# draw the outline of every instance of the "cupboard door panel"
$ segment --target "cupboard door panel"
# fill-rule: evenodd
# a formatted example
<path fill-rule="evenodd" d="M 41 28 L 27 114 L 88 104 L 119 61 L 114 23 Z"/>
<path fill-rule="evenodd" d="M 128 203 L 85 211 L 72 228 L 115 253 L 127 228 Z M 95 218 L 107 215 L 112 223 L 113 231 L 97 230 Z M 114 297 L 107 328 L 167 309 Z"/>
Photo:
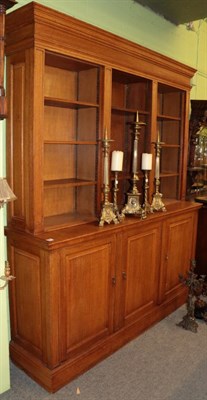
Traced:
<path fill-rule="evenodd" d="M 157 224 L 139 232 L 134 231 L 125 238 L 126 246 L 126 277 L 125 300 L 125 322 L 131 322 L 139 317 L 141 312 L 144 313 L 155 305 L 157 300 L 157 294 L 159 274 L 159 260 L 160 238 L 160 228 Z"/>
<path fill-rule="evenodd" d="M 64 257 L 64 288 L 63 286 L 65 312 L 63 316 L 63 333 L 64 341 L 63 358 L 68 354 L 80 351 L 81 348 L 89 346 L 112 332 L 113 320 L 113 310 L 112 277 L 114 270 L 114 264 L 112 252 L 112 242 L 108 241 L 96 245 L 92 244 L 88 245 L 75 246 L 72 251 L 66 250 Z"/>
<path fill-rule="evenodd" d="M 41 306 L 40 267 L 40 261 L 39 257 L 15 247 L 12 247 L 12 265 L 14 266 L 15 284 L 15 301 L 13 305 L 14 318 L 12 328 L 12 340 L 16 340 L 21 345 L 33 353 L 40 357 L 42 353 L 42 325 L 41 321 L 42 319 Z"/>
<path fill-rule="evenodd" d="M 192 215 L 187 214 L 185 216 L 167 220 L 164 225 L 163 234 L 162 278 L 161 280 L 163 287 L 162 299 L 177 295 L 177 291 L 183 288 L 179 280 L 179 274 L 186 276 L 186 273 L 189 269 L 190 265 L 190 261 L 194 255 L 194 243 L 195 221 L 193 213 Z"/>

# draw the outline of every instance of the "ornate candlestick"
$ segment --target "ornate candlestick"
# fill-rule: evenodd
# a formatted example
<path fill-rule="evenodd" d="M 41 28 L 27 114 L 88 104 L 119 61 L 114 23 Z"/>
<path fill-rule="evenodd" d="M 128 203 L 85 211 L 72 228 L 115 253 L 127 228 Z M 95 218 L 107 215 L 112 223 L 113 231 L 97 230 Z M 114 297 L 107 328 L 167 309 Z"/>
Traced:
<path fill-rule="evenodd" d="M 125 216 L 125 214 L 133 214 L 141 216 L 141 218 L 145 218 L 145 216 L 141 206 L 139 198 L 140 198 L 140 194 L 137 187 L 137 183 L 139 179 L 138 174 L 138 145 L 140 133 L 141 126 L 146 125 L 145 123 L 139 121 L 138 111 L 137 110 L 136 117 L 136 121 L 131 123 L 132 126 L 134 131 L 133 153 L 132 166 L 132 189 L 127 194 L 127 202 L 122 211 L 122 216 Z"/>
<path fill-rule="evenodd" d="M 110 142 L 114 140 L 112 140 L 107 138 L 107 130 L 105 133 L 105 137 L 102 141 L 103 150 L 104 156 L 104 180 L 103 184 L 104 202 L 102 208 L 101 215 L 99 223 L 99 226 L 103 226 L 105 222 L 109 224 L 113 221 L 115 224 L 119 223 L 119 219 L 118 221 L 116 214 L 114 212 L 114 204 L 109 202 L 108 197 L 110 191 L 109 184 L 109 154 Z"/>
<path fill-rule="evenodd" d="M 119 189 L 118 188 L 118 172 L 122 171 L 123 161 L 123 152 L 121 151 L 113 151 L 112 156 L 111 167 L 111 171 L 113 171 L 115 176 L 113 191 L 114 197 L 113 195 L 113 200 L 114 212 L 120 222 L 123 218 L 119 211 L 117 203 L 117 194 Z"/>
<path fill-rule="evenodd" d="M 151 170 L 152 166 L 152 154 L 147 153 L 143 153 L 142 156 L 142 164 L 141 168 L 144 172 L 144 202 L 142 207 L 143 209 L 144 215 L 147 216 L 147 213 L 153 213 L 153 210 L 151 205 L 149 204 L 148 199 L 148 191 L 149 187 L 148 172 Z"/>
<path fill-rule="evenodd" d="M 160 211 L 158 210 L 166 211 L 166 209 L 164 204 L 162 201 L 162 195 L 159 191 L 160 183 L 160 159 L 161 147 L 164 142 L 161 142 L 159 132 L 158 133 L 158 137 L 157 142 L 154 142 L 155 146 L 156 159 L 155 170 L 155 192 L 153 195 L 153 199 L 152 204 L 151 206 L 154 211 Z"/>
<path fill-rule="evenodd" d="M 15 277 L 10 274 L 10 266 L 8 261 L 5 261 L 5 266 L 4 275 L 1 276 L 0 279 L 4 281 L 4 282 L 3 286 L 0 286 L 0 290 L 2 290 L 7 286 L 9 282 L 15 279 Z"/>

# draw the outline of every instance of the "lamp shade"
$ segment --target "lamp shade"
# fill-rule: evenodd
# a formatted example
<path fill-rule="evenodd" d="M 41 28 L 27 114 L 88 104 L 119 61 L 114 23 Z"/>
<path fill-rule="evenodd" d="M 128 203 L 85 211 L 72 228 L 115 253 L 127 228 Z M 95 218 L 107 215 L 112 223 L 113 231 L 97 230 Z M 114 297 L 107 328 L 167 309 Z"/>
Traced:
<path fill-rule="evenodd" d="M 10 187 L 7 182 L 6 178 L 0 178 L 0 209 L 6 203 L 16 200 L 17 198 L 12 191 Z"/>

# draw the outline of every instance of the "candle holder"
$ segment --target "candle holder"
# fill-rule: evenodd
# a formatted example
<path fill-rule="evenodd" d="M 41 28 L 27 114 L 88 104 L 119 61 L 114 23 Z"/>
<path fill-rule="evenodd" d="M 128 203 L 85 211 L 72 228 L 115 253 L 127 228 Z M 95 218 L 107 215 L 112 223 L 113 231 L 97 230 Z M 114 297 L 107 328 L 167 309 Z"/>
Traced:
<path fill-rule="evenodd" d="M 117 203 L 117 194 L 119 190 L 118 187 L 118 171 L 114 171 L 114 178 L 115 176 L 114 180 L 113 195 L 113 204 L 114 212 L 119 222 L 121 222 L 123 220 L 123 216 L 119 211 Z"/>
<path fill-rule="evenodd" d="M 0 290 L 3 290 L 7 286 L 9 282 L 15 279 L 15 277 L 10 274 L 10 266 L 8 261 L 5 261 L 5 266 L 4 275 L 1 276 L 0 279 L 4 281 L 4 283 L 1 287 L 0 285 Z"/>
<path fill-rule="evenodd" d="M 143 212 L 145 216 L 146 217 L 148 213 L 153 213 L 153 208 L 148 201 L 148 196 L 149 182 L 148 175 L 149 171 L 147 170 L 145 170 L 144 173 L 144 202 L 142 208 L 143 208 Z"/>
<path fill-rule="evenodd" d="M 155 146 L 156 161 L 155 170 L 155 192 L 153 195 L 152 205 L 151 206 L 153 211 L 160 211 L 160 210 L 164 212 L 166 211 L 166 208 L 162 200 L 162 195 L 159 191 L 160 183 L 160 160 L 161 146 L 165 143 L 160 141 L 159 132 L 157 142 L 154 142 Z"/>
<path fill-rule="evenodd" d="M 153 199 L 152 204 L 151 206 L 153 211 L 160 211 L 160 210 L 164 212 L 166 211 L 166 208 L 162 200 L 162 194 L 159 192 L 160 180 L 156 178 L 155 181 L 155 193 L 153 195 Z"/>
<path fill-rule="evenodd" d="M 109 152 L 110 144 L 113 140 L 107 138 L 107 134 L 106 134 L 104 139 L 102 139 L 102 143 L 104 156 L 104 182 L 103 187 L 104 201 L 102 206 L 101 215 L 99 222 L 99 226 L 103 226 L 105 222 L 109 224 L 113 222 L 118 225 L 119 221 L 114 211 L 114 204 L 110 202 L 108 198 L 110 190 L 109 185 Z"/>
<path fill-rule="evenodd" d="M 140 133 L 140 130 L 143 125 L 147 125 L 143 122 L 139 122 L 139 118 L 137 110 L 136 117 L 136 121 L 131 123 L 132 129 L 133 127 L 134 136 L 133 149 L 132 170 L 132 177 L 131 181 L 132 183 L 132 187 L 130 191 L 126 194 L 127 198 L 127 202 L 124 207 L 122 211 L 122 215 L 123 217 L 127 214 L 139 215 L 142 219 L 146 217 L 140 203 L 140 194 L 137 187 L 137 184 L 139 180 L 137 169 L 138 157 L 138 145 Z"/>
<path fill-rule="evenodd" d="M 123 151 L 118 151 L 114 150 L 112 153 L 111 166 L 111 171 L 114 172 L 114 177 L 113 194 L 113 198 L 114 212 L 120 222 L 123 218 L 119 211 L 117 203 L 117 194 L 119 190 L 118 187 L 118 172 L 121 172 L 123 167 L 123 159 L 124 155 Z"/>

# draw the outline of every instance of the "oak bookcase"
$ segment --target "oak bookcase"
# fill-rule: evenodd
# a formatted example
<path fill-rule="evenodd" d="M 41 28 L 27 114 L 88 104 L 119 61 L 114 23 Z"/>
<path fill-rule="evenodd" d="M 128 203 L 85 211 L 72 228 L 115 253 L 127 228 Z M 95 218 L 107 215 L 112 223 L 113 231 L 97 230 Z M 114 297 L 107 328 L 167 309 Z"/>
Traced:
<path fill-rule="evenodd" d="M 7 176 L 17 199 L 8 209 L 8 225 L 6 229 L 9 262 L 15 279 L 10 285 L 11 335 L 10 351 L 12 360 L 49 391 L 53 392 L 107 356 L 185 302 L 186 290 L 179 282 L 178 274 L 186 272 L 194 255 L 199 204 L 185 201 L 188 140 L 188 124 L 190 81 L 195 70 L 176 61 L 112 34 L 36 3 L 32 2 L 6 16 L 7 93 L 8 99 L 7 140 Z M 124 169 L 119 175 L 118 205 L 124 207 L 125 195 L 130 187 L 132 148 L 131 125 L 138 109 L 140 121 L 147 123 L 141 129 L 139 144 L 139 161 L 143 152 L 151 152 L 153 156 L 153 167 L 149 177 L 149 200 L 154 192 L 154 173 L 155 161 L 154 146 L 159 130 L 163 144 L 161 154 L 161 190 L 167 211 L 153 213 L 144 220 L 128 215 L 122 223 L 100 227 L 98 223 L 103 199 L 103 155 L 101 143 L 106 129 L 111 140 L 110 154 L 115 149 L 124 151 Z M 143 192 L 143 173 L 139 171 L 139 191 Z M 110 181 L 112 187 L 114 178 L 111 172 Z"/>

